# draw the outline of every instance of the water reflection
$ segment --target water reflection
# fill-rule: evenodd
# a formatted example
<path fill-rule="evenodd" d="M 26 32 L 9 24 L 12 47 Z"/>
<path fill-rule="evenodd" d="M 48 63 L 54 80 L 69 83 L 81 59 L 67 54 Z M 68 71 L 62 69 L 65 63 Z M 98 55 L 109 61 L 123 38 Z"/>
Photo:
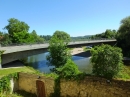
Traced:
<path fill-rule="evenodd" d="M 54 68 L 54 66 L 48 66 L 47 63 L 46 56 L 50 53 L 42 53 L 44 54 L 33 55 L 35 56 L 28 57 L 28 61 L 32 67 L 34 67 L 36 69 L 40 70 L 40 72 L 48 73 L 52 72 L 49 70 L 52 68 Z M 80 71 L 86 72 L 87 73 L 91 73 L 92 71 L 92 67 L 90 63 L 90 57 L 84 58 L 86 57 L 72 56 L 72 60 L 76 63 Z"/>

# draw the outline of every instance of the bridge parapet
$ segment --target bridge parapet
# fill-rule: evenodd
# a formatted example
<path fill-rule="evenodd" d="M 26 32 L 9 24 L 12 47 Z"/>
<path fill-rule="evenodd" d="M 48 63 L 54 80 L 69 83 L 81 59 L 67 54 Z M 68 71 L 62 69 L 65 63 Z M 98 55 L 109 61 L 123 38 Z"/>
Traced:
<path fill-rule="evenodd" d="M 45 44 L 32 44 L 26 45 L 12 46 L 0 47 L 0 50 L 4 50 L 6 51 L 2 54 L 6 54 L 10 53 L 23 51 L 30 50 L 43 49 L 41 48 L 47 49 L 49 45 L 48 43 L 43 43 Z M 95 43 L 99 43 L 112 42 L 116 42 L 116 40 L 95 40 L 91 41 L 81 41 L 71 42 L 68 44 L 69 46 L 73 45 L 84 44 Z"/>

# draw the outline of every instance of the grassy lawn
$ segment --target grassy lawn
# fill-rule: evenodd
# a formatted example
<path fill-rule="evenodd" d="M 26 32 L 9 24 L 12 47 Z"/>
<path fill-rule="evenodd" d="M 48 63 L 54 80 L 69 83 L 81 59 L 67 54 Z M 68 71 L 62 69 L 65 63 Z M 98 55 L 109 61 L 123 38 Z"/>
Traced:
<path fill-rule="evenodd" d="M 0 69 L 0 77 L 13 73 L 18 72 L 32 72 L 32 73 L 36 71 L 33 69 L 34 68 L 23 66 L 25 67 L 14 68 Z"/>
<path fill-rule="evenodd" d="M 122 80 L 130 80 L 130 66 L 126 66 L 124 65 L 122 70 L 119 72 L 117 76 L 115 76 L 115 79 Z"/>

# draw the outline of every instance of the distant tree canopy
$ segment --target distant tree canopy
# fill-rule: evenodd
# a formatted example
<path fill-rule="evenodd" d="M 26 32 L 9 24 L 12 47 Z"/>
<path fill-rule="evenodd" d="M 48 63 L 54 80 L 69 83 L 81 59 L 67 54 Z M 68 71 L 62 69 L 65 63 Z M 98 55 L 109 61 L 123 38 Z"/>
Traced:
<path fill-rule="evenodd" d="M 117 35 L 117 39 L 118 43 L 117 45 L 122 48 L 125 55 L 130 57 L 130 39 L 129 41 L 130 37 L 130 16 L 127 17 L 121 20 L 121 24 L 118 31 Z"/>
<path fill-rule="evenodd" d="M 97 34 L 91 37 L 92 39 L 96 38 L 94 39 L 99 38 L 106 38 L 111 39 L 112 38 L 116 38 L 117 31 L 115 30 L 107 29 L 106 31 L 100 34 Z"/>
<path fill-rule="evenodd" d="M 45 41 L 49 41 L 50 40 L 52 36 L 50 35 L 41 35 L 39 36 L 45 40 Z"/>
<path fill-rule="evenodd" d="M 57 37 L 59 40 L 70 41 L 70 35 L 63 31 L 58 31 L 58 30 L 54 32 L 53 36 Z"/>
<path fill-rule="evenodd" d="M 5 33 L 0 31 L 0 44 L 5 45 L 7 45 L 12 43 L 8 33 Z"/>

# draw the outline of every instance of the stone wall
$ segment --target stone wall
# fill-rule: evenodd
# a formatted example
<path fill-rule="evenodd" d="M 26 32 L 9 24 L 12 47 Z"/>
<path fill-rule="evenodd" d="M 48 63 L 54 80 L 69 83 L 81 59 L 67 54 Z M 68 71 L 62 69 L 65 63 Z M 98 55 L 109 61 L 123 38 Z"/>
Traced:
<path fill-rule="evenodd" d="M 110 81 L 102 78 L 94 77 L 88 77 L 90 76 L 87 77 L 83 80 L 79 82 L 75 81 L 71 81 L 61 80 L 61 85 L 60 83 L 61 89 L 61 96 L 66 97 L 130 97 L 130 81 L 125 82 L 123 81 L 114 80 Z"/>
<path fill-rule="evenodd" d="M 110 81 L 103 78 L 94 77 L 86 76 L 87 77 L 83 80 L 79 82 L 70 80 L 66 81 L 67 80 L 61 80 L 60 87 L 61 97 L 130 97 L 130 81 L 122 81 L 114 80 Z M 24 90 L 28 92 L 34 93 L 38 93 L 36 91 L 36 81 L 38 77 L 38 76 L 34 74 L 20 73 L 19 74 L 19 90 Z M 46 93 L 46 97 L 49 97 L 51 93 L 54 93 L 54 89 L 55 85 L 54 84 L 54 79 L 43 77 L 42 77 L 38 80 L 42 80 L 45 84 Z"/>
<path fill-rule="evenodd" d="M 24 90 L 31 93 L 36 94 L 37 94 L 37 93 L 36 89 L 37 91 L 36 86 L 36 80 L 40 80 L 44 82 L 45 85 L 46 97 L 50 97 L 48 96 L 55 91 L 53 90 L 54 88 L 54 79 L 50 78 L 47 78 L 43 76 L 40 76 L 40 79 L 38 79 L 39 76 L 35 74 L 21 73 L 19 73 L 19 81 L 18 79 L 19 86 L 19 90 Z"/>

